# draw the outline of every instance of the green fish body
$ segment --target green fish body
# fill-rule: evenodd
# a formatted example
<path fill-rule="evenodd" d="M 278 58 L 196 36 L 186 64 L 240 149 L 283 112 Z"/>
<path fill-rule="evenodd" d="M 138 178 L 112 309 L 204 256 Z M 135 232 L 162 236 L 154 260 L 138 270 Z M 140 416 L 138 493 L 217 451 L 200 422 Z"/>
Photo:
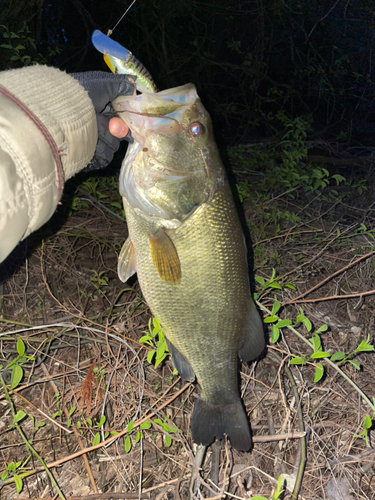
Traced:
<path fill-rule="evenodd" d="M 193 381 L 196 377 L 202 390 L 194 408 L 191 424 L 193 440 L 199 444 L 208 445 L 226 434 L 236 449 L 248 451 L 251 447 L 251 437 L 248 421 L 238 393 L 238 358 L 246 362 L 258 357 L 265 347 L 262 323 L 250 293 L 244 237 L 234 202 L 213 136 L 210 118 L 200 101 L 192 84 L 158 93 L 122 98 L 114 106 L 130 128 L 135 142 L 130 147 L 123 164 L 120 181 L 129 232 L 129 237 L 122 250 L 119 261 L 119 275 L 125 281 L 136 270 L 144 298 L 164 329 L 174 365 L 184 380 Z"/>

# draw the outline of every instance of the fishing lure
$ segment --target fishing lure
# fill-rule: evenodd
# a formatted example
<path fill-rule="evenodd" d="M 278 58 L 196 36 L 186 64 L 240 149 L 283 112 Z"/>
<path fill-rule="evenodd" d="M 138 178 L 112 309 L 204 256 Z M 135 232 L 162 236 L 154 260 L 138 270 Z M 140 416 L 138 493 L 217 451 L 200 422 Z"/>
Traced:
<path fill-rule="evenodd" d="M 104 55 L 104 59 L 110 70 L 114 73 L 133 75 L 137 78 L 136 83 L 136 87 L 139 92 L 148 92 L 153 93 L 158 91 L 158 90 L 151 75 L 141 62 L 128 50 L 104 34 L 99 30 L 95 30 L 92 35 L 91 39 L 95 48 Z"/>

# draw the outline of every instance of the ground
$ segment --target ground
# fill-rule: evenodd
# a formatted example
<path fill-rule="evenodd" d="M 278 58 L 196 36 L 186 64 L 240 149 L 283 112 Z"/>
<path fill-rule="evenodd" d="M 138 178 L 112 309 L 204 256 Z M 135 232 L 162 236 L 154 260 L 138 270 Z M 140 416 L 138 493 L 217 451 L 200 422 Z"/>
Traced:
<path fill-rule="evenodd" d="M 191 413 L 200 386 L 182 383 L 168 358 L 157 367 L 147 362 L 151 347 L 139 341 L 149 330 L 150 312 L 142 296 L 135 276 L 124 284 L 117 278 L 117 256 L 128 232 L 122 216 L 115 176 L 96 179 L 69 186 L 61 208 L 52 221 L 13 253 L 0 268 L 0 360 L 2 381 L 0 396 L 0 499 L 57 497 L 53 477 L 65 498 L 118 498 L 187 499 L 195 449 L 189 430 Z M 268 347 L 261 359 L 249 366 L 241 365 L 241 391 L 255 441 L 252 453 L 237 452 L 226 443 L 221 451 L 218 489 L 210 483 L 211 449 L 198 479 L 203 489 L 194 498 L 208 498 L 210 486 L 215 498 L 248 499 L 259 494 L 270 499 L 282 474 L 284 497 L 290 499 L 296 477 L 302 477 L 299 498 L 308 500 L 375 499 L 374 454 L 371 431 L 373 410 L 370 405 L 375 394 L 375 364 L 371 347 L 374 337 L 374 261 L 372 187 L 360 193 L 357 187 L 344 186 L 333 196 L 312 190 L 292 199 L 278 193 L 276 199 L 245 197 L 242 216 L 249 226 L 254 250 L 254 282 L 268 338 Z M 319 328 L 321 344 L 315 344 L 316 356 L 310 359 L 313 349 L 304 342 Z M 343 360 L 342 352 L 349 354 L 369 338 L 365 352 Z M 286 321 L 276 342 L 278 318 L 272 318 L 280 302 L 279 318 Z M 237 179 L 257 183 L 249 174 L 238 172 Z M 51 478 L 44 472 L 41 460 L 51 469 Z M 306 364 L 288 364 L 295 357 Z M 103 446 L 103 439 L 114 440 L 110 446 Z M 346 189 L 350 193 L 344 200 L 340 196 Z"/>

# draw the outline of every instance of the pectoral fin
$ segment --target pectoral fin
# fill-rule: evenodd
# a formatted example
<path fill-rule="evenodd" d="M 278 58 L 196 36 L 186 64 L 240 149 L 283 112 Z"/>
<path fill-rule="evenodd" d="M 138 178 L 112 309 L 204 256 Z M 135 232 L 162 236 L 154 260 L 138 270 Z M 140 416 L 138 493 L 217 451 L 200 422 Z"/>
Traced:
<path fill-rule="evenodd" d="M 175 367 L 181 377 L 183 381 L 187 381 L 192 382 L 195 380 L 195 374 L 191 366 L 186 357 L 181 354 L 177 348 L 166 339 L 168 349 L 172 356 L 172 360 Z"/>
<path fill-rule="evenodd" d="M 163 229 L 159 229 L 155 235 L 149 237 L 149 242 L 152 260 L 158 272 L 161 279 L 171 284 L 179 284 L 181 277 L 181 270 L 179 258 L 175 246 L 170 238 Z"/>
<path fill-rule="evenodd" d="M 130 239 L 131 238 L 127 238 L 122 248 L 119 256 L 118 265 L 118 274 L 119 278 L 122 282 L 126 282 L 132 275 L 136 273 L 136 264 L 135 253 L 133 245 Z"/>

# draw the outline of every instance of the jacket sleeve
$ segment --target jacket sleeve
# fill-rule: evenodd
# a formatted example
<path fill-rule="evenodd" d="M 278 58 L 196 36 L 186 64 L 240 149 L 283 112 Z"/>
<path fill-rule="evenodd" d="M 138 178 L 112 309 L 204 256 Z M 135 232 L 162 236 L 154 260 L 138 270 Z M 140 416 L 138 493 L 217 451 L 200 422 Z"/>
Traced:
<path fill-rule="evenodd" d="M 4 260 L 19 242 L 41 226 L 52 216 L 60 199 L 65 181 L 87 166 L 94 154 L 98 137 L 95 111 L 92 102 L 87 93 L 76 80 L 58 69 L 39 65 L 30 67 L 0 72 L 0 263 Z"/>

